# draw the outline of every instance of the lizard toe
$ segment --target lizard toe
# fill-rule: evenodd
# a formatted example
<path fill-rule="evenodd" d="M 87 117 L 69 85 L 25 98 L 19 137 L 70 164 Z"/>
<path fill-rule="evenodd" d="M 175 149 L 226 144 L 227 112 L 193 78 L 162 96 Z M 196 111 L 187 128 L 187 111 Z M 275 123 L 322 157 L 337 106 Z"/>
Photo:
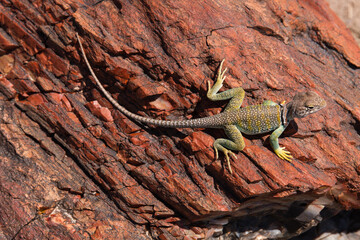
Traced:
<path fill-rule="evenodd" d="M 231 169 L 229 154 L 232 156 L 234 156 L 236 158 L 235 154 L 231 151 L 229 150 L 228 150 L 224 151 L 224 152 L 227 164 L 230 174 L 232 174 L 232 167 Z"/>
<path fill-rule="evenodd" d="M 209 93 L 211 89 L 211 85 L 210 81 L 207 81 L 208 89 L 207 93 L 208 92 Z"/>
<path fill-rule="evenodd" d="M 216 148 L 214 148 L 215 152 L 215 160 L 219 159 L 218 158 L 218 149 Z"/>
<path fill-rule="evenodd" d="M 236 159 L 237 159 L 237 158 L 236 154 L 230 151 L 229 150 L 229 154 Z"/>

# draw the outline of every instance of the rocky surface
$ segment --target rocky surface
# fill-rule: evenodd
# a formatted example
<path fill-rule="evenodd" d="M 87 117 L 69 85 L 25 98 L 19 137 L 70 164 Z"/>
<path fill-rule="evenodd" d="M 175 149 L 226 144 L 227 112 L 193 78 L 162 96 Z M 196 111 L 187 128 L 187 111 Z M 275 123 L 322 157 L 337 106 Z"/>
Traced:
<path fill-rule="evenodd" d="M 331 9 L 333 10 L 346 25 L 353 34 L 354 37 L 358 44 L 359 46 L 360 44 L 360 2 L 356 0 L 345 0 L 341 1 L 333 0 L 327 0 Z"/>
<path fill-rule="evenodd" d="M 357 197 L 360 186 L 360 122 L 359 85 L 360 49 L 344 25 L 328 7 L 325 1 L 168 1 L 20 1 L 2 0 L 0 6 L 0 141 L 0 195 L 0 237 L 6 239 L 37 239 L 52 238 L 73 239 L 143 239 L 206 238 L 223 231 L 236 232 L 229 226 L 245 216 L 266 217 L 269 211 L 291 212 L 295 203 L 301 203 L 302 208 L 290 216 L 308 227 L 288 228 L 280 233 L 293 236 L 322 221 L 321 211 L 332 208 L 332 216 L 344 208 L 359 208 Z M 228 73 L 224 89 L 241 86 L 247 91 L 244 105 L 260 103 L 266 99 L 278 102 L 290 101 L 296 91 L 314 90 L 327 100 L 327 107 L 318 113 L 292 123 L 279 142 L 294 154 L 295 160 L 290 163 L 277 158 L 270 148 L 266 135 L 245 138 L 247 147 L 231 163 L 234 174 L 230 174 L 221 160 L 214 160 L 213 140 L 224 135 L 221 130 L 201 129 L 168 129 L 145 126 L 125 117 L 115 109 L 98 90 L 83 61 L 75 35 L 76 31 L 80 35 L 88 57 L 98 76 L 115 99 L 134 113 L 161 119 L 179 119 L 203 117 L 218 113 L 226 103 L 213 103 L 206 99 L 206 81 L 213 80 L 220 61 L 225 57 Z M 309 213 L 313 218 L 302 219 L 302 212 Z"/>

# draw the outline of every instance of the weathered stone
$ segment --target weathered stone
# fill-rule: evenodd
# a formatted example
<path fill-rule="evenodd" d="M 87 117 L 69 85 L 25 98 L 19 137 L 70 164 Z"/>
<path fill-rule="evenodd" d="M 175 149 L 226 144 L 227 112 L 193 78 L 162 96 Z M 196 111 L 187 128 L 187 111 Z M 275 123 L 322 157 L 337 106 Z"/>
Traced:
<path fill-rule="evenodd" d="M 163 239 L 209 237 L 244 216 L 265 216 L 270 211 L 278 211 L 287 216 L 298 202 L 304 203 L 310 213 L 316 212 L 312 206 L 328 209 L 359 208 L 359 201 L 354 195 L 359 193 L 360 120 L 359 85 L 360 50 L 344 25 L 322 0 L 289 1 L 285 0 L 247 1 L 101 1 L 96 4 L 64 0 L 35 2 L 6 0 L 0 4 L 0 109 L 0 187 L 1 239 L 63 238 L 68 239 L 96 238 L 101 239 Z M 205 129 L 168 129 L 140 124 L 124 116 L 99 92 L 83 60 L 74 34 L 78 31 L 88 57 L 101 82 L 119 103 L 134 113 L 160 119 L 185 119 L 210 116 L 226 104 L 206 100 L 207 81 L 214 81 L 220 60 L 226 58 L 227 77 L 222 90 L 242 86 L 247 93 L 243 105 L 262 103 L 266 98 L 277 102 L 290 101 L 297 91 L 314 90 L 327 100 L 327 107 L 318 113 L 292 123 L 279 141 L 296 157 L 291 163 L 277 158 L 270 148 L 266 135 L 245 138 L 246 148 L 230 161 L 234 173 L 230 175 L 222 156 L 214 160 L 213 140 L 224 135 L 221 130 Z M 283 236 L 295 236 L 308 228 L 302 227 L 293 232 Z M 262 236 L 279 233 L 270 231 Z"/>

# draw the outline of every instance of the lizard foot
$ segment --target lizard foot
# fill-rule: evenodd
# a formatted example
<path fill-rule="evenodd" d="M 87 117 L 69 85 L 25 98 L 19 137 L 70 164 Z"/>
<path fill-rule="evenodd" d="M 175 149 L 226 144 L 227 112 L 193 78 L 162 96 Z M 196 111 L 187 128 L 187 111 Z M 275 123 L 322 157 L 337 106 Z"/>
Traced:
<path fill-rule="evenodd" d="M 291 162 L 293 158 L 290 152 L 286 150 L 285 151 L 285 147 L 281 147 L 275 150 L 276 155 L 280 158 L 288 161 Z"/>
<path fill-rule="evenodd" d="M 231 169 L 229 154 L 236 159 L 237 159 L 237 157 L 233 152 L 229 150 L 225 150 L 224 152 L 223 150 L 225 157 L 226 161 L 230 174 L 232 174 L 232 167 Z M 215 160 L 219 159 L 218 158 L 218 149 L 214 148 L 215 150 Z"/>
<path fill-rule="evenodd" d="M 215 90 L 215 94 L 223 85 L 223 83 L 226 78 L 225 74 L 227 70 L 227 68 L 224 68 L 226 69 L 222 71 L 222 67 L 225 60 L 226 59 L 223 59 L 219 67 L 217 79 L 214 86 L 216 90 Z M 209 80 L 208 83 L 208 92 L 206 93 L 210 94 L 211 91 L 214 91 L 211 87 L 211 84 Z"/>

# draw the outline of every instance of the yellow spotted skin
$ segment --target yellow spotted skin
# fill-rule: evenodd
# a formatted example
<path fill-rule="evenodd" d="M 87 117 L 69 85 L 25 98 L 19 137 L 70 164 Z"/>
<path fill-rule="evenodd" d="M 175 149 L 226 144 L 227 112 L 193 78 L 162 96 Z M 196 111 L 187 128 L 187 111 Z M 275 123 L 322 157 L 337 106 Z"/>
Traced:
<path fill-rule="evenodd" d="M 281 158 L 290 161 L 292 157 L 289 152 L 279 147 L 278 138 L 282 133 L 291 119 L 295 118 L 300 118 L 319 110 L 326 105 L 325 101 L 313 92 L 298 93 L 290 103 L 286 104 L 278 104 L 268 100 L 260 105 L 256 105 L 240 108 L 246 92 L 241 88 L 237 88 L 218 93 L 226 77 L 225 75 L 226 69 L 222 72 L 223 60 L 220 65 L 216 82 L 213 86 L 208 81 L 208 88 L 207 97 L 214 101 L 231 99 L 228 104 L 223 113 L 212 116 L 203 118 L 186 120 L 173 121 L 159 120 L 141 116 L 133 113 L 129 111 L 119 104 L 103 86 L 95 74 L 86 56 L 78 35 L 77 34 L 78 41 L 85 61 L 100 90 L 115 107 L 125 115 L 137 121 L 151 125 L 176 128 L 223 128 L 229 139 L 220 138 L 215 140 L 214 145 L 216 158 L 218 158 L 218 151 L 224 152 L 230 174 L 232 171 L 229 158 L 229 154 L 235 158 L 237 157 L 232 151 L 240 151 L 244 149 L 245 144 L 241 133 L 252 135 L 273 131 L 270 137 L 270 143 L 275 153 Z"/>
<path fill-rule="evenodd" d="M 279 105 L 272 106 L 266 105 L 253 105 L 247 107 L 241 108 L 236 111 L 237 117 L 237 122 L 235 123 L 241 132 L 249 135 L 253 135 L 257 134 L 264 133 L 274 130 L 281 125 L 281 109 Z"/>

